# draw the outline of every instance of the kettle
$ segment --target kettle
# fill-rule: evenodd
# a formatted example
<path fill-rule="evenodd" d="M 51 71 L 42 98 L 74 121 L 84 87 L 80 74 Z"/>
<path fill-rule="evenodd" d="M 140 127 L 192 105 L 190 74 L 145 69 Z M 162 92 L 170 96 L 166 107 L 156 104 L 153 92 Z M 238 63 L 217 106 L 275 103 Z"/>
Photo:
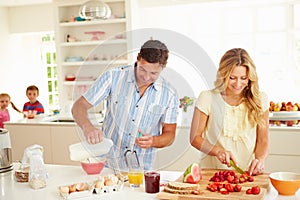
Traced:
<path fill-rule="evenodd" d="M 0 173 L 6 172 L 12 170 L 13 166 L 12 163 L 12 159 L 11 144 L 9 132 L 5 129 L 0 129 Z"/>

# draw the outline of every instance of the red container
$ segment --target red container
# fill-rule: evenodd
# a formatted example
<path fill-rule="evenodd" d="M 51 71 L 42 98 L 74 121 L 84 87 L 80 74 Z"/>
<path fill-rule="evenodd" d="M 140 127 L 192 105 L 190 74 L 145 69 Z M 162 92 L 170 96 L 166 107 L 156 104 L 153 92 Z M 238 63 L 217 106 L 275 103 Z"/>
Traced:
<path fill-rule="evenodd" d="M 83 169 L 86 173 L 90 175 L 94 174 L 98 174 L 103 170 L 105 163 L 105 161 L 94 162 L 90 163 L 86 161 L 85 162 L 81 162 L 81 165 Z"/>

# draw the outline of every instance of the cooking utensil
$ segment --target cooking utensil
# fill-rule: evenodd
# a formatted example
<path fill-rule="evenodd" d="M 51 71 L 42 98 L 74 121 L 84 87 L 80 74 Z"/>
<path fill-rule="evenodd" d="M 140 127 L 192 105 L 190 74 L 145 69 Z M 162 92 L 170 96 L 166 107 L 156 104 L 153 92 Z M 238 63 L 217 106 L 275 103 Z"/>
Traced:
<path fill-rule="evenodd" d="M 73 144 L 69 146 L 70 155 L 70 159 L 74 161 L 80 161 L 88 159 L 90 157 L 97 157 L 108 153 L 110 149 L 113 145 L 113 143 L 111 139 L 104 138 L 100 143 L 94 144 L 89 144 L 85 141 L 84 141 L 80 143 Z"/>
<path fill-rule="evenodd" d="M 230 159 L 230 164 L 237 172 L 241 174 L 244 174 L 247 173 L 236 165 L 235 164 L 232 159 L 231 161 Z"/>
<path fill-rule="evenodd" d="M 0 129 L 0 173 L 5 172 L 12 170 L 13 166 L 12 163 L 12 159 L 11 144 L 9 132 L 5 129 Z"/>

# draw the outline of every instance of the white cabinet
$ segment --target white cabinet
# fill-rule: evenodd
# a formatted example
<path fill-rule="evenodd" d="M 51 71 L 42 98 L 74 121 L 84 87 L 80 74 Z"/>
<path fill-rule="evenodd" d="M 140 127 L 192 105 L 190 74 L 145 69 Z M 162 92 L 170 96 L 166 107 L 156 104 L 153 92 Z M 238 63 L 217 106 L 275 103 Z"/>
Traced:
<path fill-rule="evenodd" d="M 300 173 L 300 151 L 299 147 L 300 135 L 300 127 L 270 127 L 269 131 L 270 137 L 270 148 L 269 155 L 266 161 L 266 170 L 270 172 L 281 171 L 288 171 Z"/>
<path fill-rule="evenodd" d="M 79 16 L 79 9 L 86 1 L 73 1 L 70 0 L 66 1 L 57 1 L 56 6 L 56 43 L 58 74 L 59 82 L 58 82 L 60 97 L 60 105 L 64 107 L 72 104 L 72 100 L 75 99 L 88 89 L 97 77 L 105 70 L 110 67 L 129 64 L 128 60 L 126 31 L 129 30 L 128 7 L 128 1 L 122 0 L 107 0 L 103 1 L 110 7 L 112 15 L 109 19 L 101 19 L 80 21 L 82 20 Z M 66 75 L 73 75 L 76 77 L 75 81 L 66 81 Z"/>

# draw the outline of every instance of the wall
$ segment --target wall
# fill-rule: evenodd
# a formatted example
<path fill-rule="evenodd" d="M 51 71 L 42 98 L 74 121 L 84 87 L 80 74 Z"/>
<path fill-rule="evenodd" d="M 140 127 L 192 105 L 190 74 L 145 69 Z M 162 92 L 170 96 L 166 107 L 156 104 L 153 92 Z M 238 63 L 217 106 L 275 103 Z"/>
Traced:
<path fill-rule="evenodd" d="M 9 10 L 9 28 L 10 33 L 24 33 L 42 31 L 49 31 L 54 30 L 54 13 L 53 4 L 43 4 L 39 5 L 24 6 L 10 7 Z"/>
<path fill-rule="evenodd" d="M 50 3 L 45 5 L 27 6 L 12 7 L 8 8 L 4 7 L 0 7 L 0 41 L 1 45 L 0 52 L 0 58 L 1 62 L 0 69 L 1 70 L 0 77 L 1 81 L 0 88 L 0 93 L 9 93 L 13 101 L 19 109 L 22 109 L 23 105 L 27 100 L 25 93 L 27 85 L 35 84 L 39 86 L 41 95 L 40 96 L 41 102 L 46 102 L 47 98 L 46 94 L 47 88 L 47 84 L 45 81 L 46 72 L 41 67 L 40 58 L 36 56 L 36 51 L 38 51 L 40 47 L 36 46 L 38 42 L 32 35 L 26 34 L 33 32 L 41 32 L 54 30 L 53 19 L 53 9 Z M 10 108 L 12 120 L 20 117 L 21 116 Z M 26 39 L 22 39 L 24 35 Z"/>

